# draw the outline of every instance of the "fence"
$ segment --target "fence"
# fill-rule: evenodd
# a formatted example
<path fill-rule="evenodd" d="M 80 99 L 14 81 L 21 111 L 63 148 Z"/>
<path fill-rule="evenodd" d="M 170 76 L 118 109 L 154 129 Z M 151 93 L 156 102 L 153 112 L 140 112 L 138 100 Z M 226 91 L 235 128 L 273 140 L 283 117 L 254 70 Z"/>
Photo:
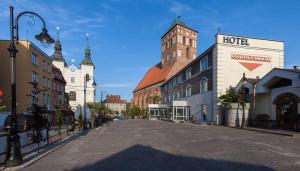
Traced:
<path fill-rule="evenodd" d="M 69 134 L 71 126 L 67 125 L 63 125 L 60 130 L 61 134 L 59 134 L 59 128 L 57 127 L 53 127 L 49 129 L 43 129 L 41 132 L 42 136 L 44 137 L 40 143 L 38 144 L 32 141 L 32 131 L 30 131 L 18 133 L 20 137 L 21 148 L 21 152 L 23 156 L 36 150 L 39 152 L 39 148 L 56 141 L 61 139 L 61 138 L 65 137 Z M 3 165 L 5 162 L 7 150 L 7 139 L 8 135 L 7 132 L 0 132 L 0 165 Z M 71 132 L 74 133 L 74 130 Z"/>

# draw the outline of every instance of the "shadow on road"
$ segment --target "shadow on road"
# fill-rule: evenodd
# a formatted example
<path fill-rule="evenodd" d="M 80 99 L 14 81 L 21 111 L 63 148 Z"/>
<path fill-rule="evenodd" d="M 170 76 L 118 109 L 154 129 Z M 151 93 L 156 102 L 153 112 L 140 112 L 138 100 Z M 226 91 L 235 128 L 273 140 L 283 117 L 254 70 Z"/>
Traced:
<path fill-rule="evenodd" d="M 226 161 L 210 159 L 198 158 L 193 157 L 181 156 L 176 155 L 161 151 L 148 146 L 139 145 L 135 145 L 131 147 L 107 158 L 92 164 L 80 167 L 74 168 L 73 171 L 88 171 L 93 170 L 102 171 L 133 171 L 137 170 L 146 171 L 171 171 L 186 170 L 184 171 L 193 170 L 213 170 L 220 171 L 224 170 L 229 171 L 227 170 L 233 171 L 237 170 L 250 171 L 273 171 L 274 169 L 266 166 L 234 162 L 230 161 Z"/>

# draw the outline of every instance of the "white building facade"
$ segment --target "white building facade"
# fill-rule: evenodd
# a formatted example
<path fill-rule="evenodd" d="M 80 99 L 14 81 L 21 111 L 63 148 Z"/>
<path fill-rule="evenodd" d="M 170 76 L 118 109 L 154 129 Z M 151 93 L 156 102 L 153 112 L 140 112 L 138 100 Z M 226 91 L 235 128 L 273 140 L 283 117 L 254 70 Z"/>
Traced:
<path fill-rule="evenodd" d="M 93 102 L 95 101 L 95 97 L 96 89 L 94 82 L 94 71 L 95 67 L 91 59 L 90 49 L 89 46 L 85 49 L 85 56 L 81 63 L 80 62 L 80 67 L 77 67 L 73 64 L 70 65 L 66 64 L 65 60 L 62 55 L 61 50 L 61 45 L 59 40 L 57 40 L 54 47 L 55 51 L 53 55 L 52 56 L 52 61 L 53 65 L 60 69 L 67 83 L 66 84 L 65 90 L 69 95 L 69 103 L 71 107 L 71 109 L 76 113 L 74 114 L 78 116 L 79 113 L 83 111 L 84 101 L 84 80 L 87 73 L 90 77 L 90 81 L 87 82 L 86 91 L 86 102 Z M 90 111 L 88 110 L 87 109 L 88 117 L 90 116 Z"/>

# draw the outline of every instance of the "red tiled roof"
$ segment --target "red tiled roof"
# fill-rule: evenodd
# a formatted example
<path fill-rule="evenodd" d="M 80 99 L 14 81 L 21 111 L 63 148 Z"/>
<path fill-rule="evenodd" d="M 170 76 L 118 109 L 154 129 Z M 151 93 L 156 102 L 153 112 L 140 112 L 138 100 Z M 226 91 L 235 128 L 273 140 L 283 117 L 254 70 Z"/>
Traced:
<path fill-rule="evenodd" d="M 120 96 L 118 95 L 111 95 L 107 96 L 105 101 L 108 103 L 127 103 L 127 101 L 126 100 L 122 100 Z"/>
<path fill-rule="evenodd" d="M 137 91 L 145 88 L 160 82 L 164 81 L 166 77 L 167 71 L 163 71 L 161 65 L 161 63 L 158 63 L 158 64 L 149 69 L 137 86 L 133 92 L 135 92 Z"/>

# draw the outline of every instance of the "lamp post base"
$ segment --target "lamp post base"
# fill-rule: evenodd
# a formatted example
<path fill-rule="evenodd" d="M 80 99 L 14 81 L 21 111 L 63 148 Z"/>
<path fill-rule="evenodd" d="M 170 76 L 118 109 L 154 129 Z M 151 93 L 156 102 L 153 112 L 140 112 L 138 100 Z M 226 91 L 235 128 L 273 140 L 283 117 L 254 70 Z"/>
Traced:
<path fill-rule="evenodd" d="M 5 163 L 6 167 L 12 167 L 21 165 L 23 162 L 20 146 L 20 136 L 18 135 L 14 135 L 12 136 L 8 136 L 8 142 L 10 142 L 9 147 L 9 151 L 7 155 L 7 159 Z"/>

